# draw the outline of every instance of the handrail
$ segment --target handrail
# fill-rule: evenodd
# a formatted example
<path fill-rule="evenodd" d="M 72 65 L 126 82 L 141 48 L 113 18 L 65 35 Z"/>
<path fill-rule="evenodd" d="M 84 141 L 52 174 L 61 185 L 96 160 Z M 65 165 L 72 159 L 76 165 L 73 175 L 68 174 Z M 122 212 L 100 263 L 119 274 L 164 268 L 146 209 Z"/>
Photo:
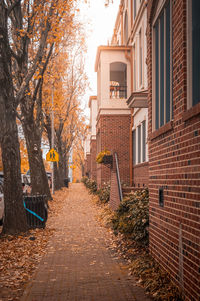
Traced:
<path fill-rule="evenodd" d="M 118 86 L 110 85 L 110 98 L 119 98 L 119 99 L 123 98 L 127 98 L 127 86 Z"/>
<path fill-rule="evenodd" d="M 120 201 L 121 202 L 123 198 L 122 191 L 121 183 L 120 178 L 119 170 L 118 159 L 116 151 L 114 154 L 115 158 L 116 165 L 117 177 L 118 187 L 119 191 Z"/>

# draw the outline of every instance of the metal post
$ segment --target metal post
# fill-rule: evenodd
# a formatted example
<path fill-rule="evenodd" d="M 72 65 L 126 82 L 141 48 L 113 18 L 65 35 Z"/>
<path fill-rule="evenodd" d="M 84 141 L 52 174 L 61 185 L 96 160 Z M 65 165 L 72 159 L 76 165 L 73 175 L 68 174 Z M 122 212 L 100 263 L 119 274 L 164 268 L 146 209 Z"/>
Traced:
<path fill-rule="evenodd" d="M 52 116 L 51 131 L 51 140 L 52 138 L 51 145 L 52 150 L 54 147 L 54 86 L 52 86 Z M 52 162 L 52 195 L 54 195 L 54 162 Z"/>

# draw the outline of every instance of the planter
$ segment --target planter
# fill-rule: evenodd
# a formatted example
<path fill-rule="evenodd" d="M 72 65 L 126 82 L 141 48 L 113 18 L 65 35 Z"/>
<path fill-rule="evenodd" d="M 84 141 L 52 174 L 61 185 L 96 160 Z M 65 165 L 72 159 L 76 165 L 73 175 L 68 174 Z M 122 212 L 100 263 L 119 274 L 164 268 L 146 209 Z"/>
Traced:
<path fill-rule="evenodd" d="M 101 163 L 104 164 L 111 164 L 112 165 L 113 160 L 113 156 L 111 155 L 104 155 L 104 156 Z"/>

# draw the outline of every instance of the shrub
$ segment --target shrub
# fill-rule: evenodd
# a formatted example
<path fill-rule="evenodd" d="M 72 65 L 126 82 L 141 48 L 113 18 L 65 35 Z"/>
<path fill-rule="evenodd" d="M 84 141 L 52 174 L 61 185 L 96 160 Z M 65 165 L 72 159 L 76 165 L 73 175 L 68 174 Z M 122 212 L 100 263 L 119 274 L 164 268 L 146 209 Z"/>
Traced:
<path fill-rule="evenodd" d="M 148 245 L 148 239 L 149 233 L 148 229 L 149 225 L 149 203 L 148 190 L 146 189 L 144 190 L 135 192 L 135 193 L 128 196 L 121 202 L 112 220 L 113 230 L 114 228 L 115 234 L 119 232 L 123 234 L 127 237 L 133 239 L 138 245 L 142 245 L 144 246 Z"/>
<path fill-rule="evenodd" d="M 86 187 L 90 190 L 90 193 L 95 194 L 97 193 L 97 185 L 96 181 L 93 180 L 87 177 L 83 177 L 82 180 L 82 181 Z"/>
<path fill-rule="evenodd" d="M 100 202 L 104 204 L 107 203 L 108 203 L 110 196 L 110 184 L 107 184 L 101 188 L 97 190 L 97 192 Z"/>

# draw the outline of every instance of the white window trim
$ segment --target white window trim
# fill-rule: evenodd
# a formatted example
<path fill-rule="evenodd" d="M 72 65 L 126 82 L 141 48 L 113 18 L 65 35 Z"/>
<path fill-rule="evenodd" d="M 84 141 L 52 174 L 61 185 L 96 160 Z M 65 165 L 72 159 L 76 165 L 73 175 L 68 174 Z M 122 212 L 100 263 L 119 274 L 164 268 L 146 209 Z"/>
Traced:
<path fill-rule="evenodd" d="M 155 100 L 155 87 L 156 89 L 155 82 L 155 32 L 154 27 L 156 22 L 163 10 L 166 3 L 169 1 L 170 5 L 170 54 L 171 52 L 170 59 L 170 101 L 171 105 L 170 110 L 170 120 L 172 120 L 172 113 L 173 107 L 172 109 L 173 103 L 172 101 L 173 97 L 173 88 L 172 84 L 173 80 L 172 60 L 173 62 L 172 53 L 172 22 L 172 2 L 169 0 L 160 0 L 155 16 L 152 23 L 152 131 L 153 131 L 157 130 L 156 127 L 156 116 L 155 109 L 156 111 Z M 166 104 L 166 96 L 164 92 L 164 126 L 166 123 L 166 116 L 165 112 Z M 164 25 L 164 32 L 166 35 L 166 14 L 164 11 L 164 16 L 165 20 Z M 166 41 L 166 37 L 164 40 L 164 57 L 166 57 L 166 52 L 165 54 L 166 49 L 165 45 Z M 166 91 L 166 89 L 165 82 L 166 84 L 165 75 L 166 75 L 164 72 L 164 91 Z M 164 67 L 166 70 L 166 60 L 164 60 Z M 159 56 L 160 56 L 160 43 L 159 45 Z M 159 96 L 160 94 L 160 84 L 159 86 Z M 160 113 L 159 115 L 159 123 L 160 125 Z M 160 29 L 159 31 L 159 40 L 160 38 Z M 159 23 L 159 30 L 160 28 L 160 21 Z M 159 109 L 159 114 L 160 112 L 160 107 Z M 161 127 L 159 125 L 158 129 Z M 160 57 L 159 57 L 159 61 L 160 61 Z M 159 67 L 159 71 L 160 73 L 160 69 Z M 159 77 L 160 79 L 160 74 Z"/>

